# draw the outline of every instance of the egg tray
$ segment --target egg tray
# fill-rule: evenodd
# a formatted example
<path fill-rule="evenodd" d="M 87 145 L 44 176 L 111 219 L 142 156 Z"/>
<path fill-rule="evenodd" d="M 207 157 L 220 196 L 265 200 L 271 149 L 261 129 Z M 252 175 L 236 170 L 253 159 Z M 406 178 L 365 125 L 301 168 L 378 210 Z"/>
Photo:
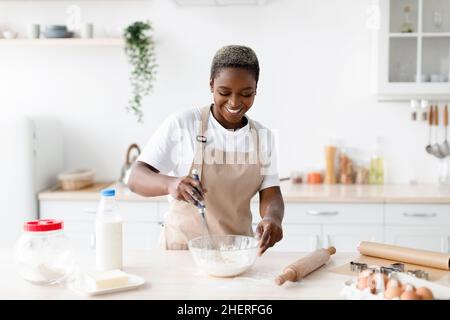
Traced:
<path fill-rule="evenodd" d="M 392 272 L 392 275 L 401 282 L 410 284 L 417 288 L 420 287 L 426 287 L 432 291 L 435 300 L 450 300 L 450 287 L 415 277 L 415 276 L 402 272 Z M 341 296 L 349 300 L 389 300 L 384 297 L 384 292 L 379 292 L 372 294 L 369 288 L 363 290 L 357 289 L 357 278 L 348 280 L 344 283 L 344 287 L 341 291 Z M 399 299 L 397 298 L 392 300 Z"/>

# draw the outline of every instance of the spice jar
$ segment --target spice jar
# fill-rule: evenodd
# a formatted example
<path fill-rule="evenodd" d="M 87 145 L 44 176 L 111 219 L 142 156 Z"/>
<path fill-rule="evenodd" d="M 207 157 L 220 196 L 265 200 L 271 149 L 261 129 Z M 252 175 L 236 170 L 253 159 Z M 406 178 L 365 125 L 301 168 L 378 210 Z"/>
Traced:
<path fill-rule="evenodd" d="M 322 182 L 322 174 L 319 172 L 309 172 L 307 176 L 307 183 L 310 184 L 321 184 Z"/>
<path fill-rule="evenodd" d="M 301 172 L 297 171 L 292 171 L 290 177 L 292 183 L 295 184 L 301 184 L 303 181 L 303 174 Z"/>
<path fill-rule="evenodd" d="M 63 221 L 51 219 L 44 219 L 42 220 L 33 220 L 24 223 L 24 232 L 19 239 L 16 245 L 14 255 L 14 263 L 19 274 L 25 279 L 33 283 L 46 285 L 58 283 L 64 280 L 73 270 L 75 265 L 73 256 L 69 249 L 68 240 L 64 234 L 63 229 Z"/>

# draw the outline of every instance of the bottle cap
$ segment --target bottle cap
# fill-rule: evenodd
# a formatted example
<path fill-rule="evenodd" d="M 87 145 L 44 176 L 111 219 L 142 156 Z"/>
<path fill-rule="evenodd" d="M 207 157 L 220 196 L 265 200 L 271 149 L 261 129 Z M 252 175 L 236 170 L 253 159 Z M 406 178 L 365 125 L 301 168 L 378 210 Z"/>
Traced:
<path fill-rule="evenodd" d="M 63 229 L 63 222 L 62 220 L 50 219 L 43 219 L 39 220 L 36 220 L 28 221 L 24 223 L 24 231 L 35 232 L 54 231 Z"/>
<path fill-rule="evenodd" d="M 103 189 L 101 193 L 102 195 L 103 196 L 115 196 L 115 189 L 105 189 L 104 190 Z"/>

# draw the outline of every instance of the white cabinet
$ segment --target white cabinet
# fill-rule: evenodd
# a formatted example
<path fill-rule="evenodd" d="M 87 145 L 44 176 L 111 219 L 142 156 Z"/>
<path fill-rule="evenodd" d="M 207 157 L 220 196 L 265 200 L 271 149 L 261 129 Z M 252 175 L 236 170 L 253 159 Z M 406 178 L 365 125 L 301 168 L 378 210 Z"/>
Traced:
<path fill-rule="evenodd" d="M 383 242 L 384 238 L 383 233 L 383 225 L 348 225 L 344 226 L 340 225 L 323 225 L 323 247 L 334 246 L 339 252 L 357 252 L 357 246 L 362 241 Z"/>
<path fill-rule="evenodd" d="M 386 223 L 385 230 L 386 242 L 397 245 L 429 250 L 445 252 L 449 252 L 450 226 L 450 205 L 440 204 L 386 204 Z"/>
<path fill-rule="evenodd" d="M 283 239 L 279 242 L 272 248 L 270 250 L 276 251 L 295 252 L 308 252 L 313 251 L 321 247 L 321 225 L 312 225 L 290 224 L 283 224 Z"/>
<path fill-rule="evenodd" d="M 98 201 L 40 201 L 40 219 L 54 218 L 63 220 L 65 232 L 68 237 L 73 248 L 78 251 L 89 250 L 95 248 L 95 213 L 98 205 Z M 149 250 L 157 246 L 161 228 L 161 217 L 158 207 L 158 202 L 130 201 L 117 201 L 118 209 L 123 219 L 123 236 L 124 250 Z"/>
<path fill-rule="evenodd" d="M 450 232 L 449 226 L 437 227 L 424 226 L 420 227 L 409 227 L 387 226 L 385 234 L 387 243 L 396 245 L 441 252 L 449 252 Z"/>
<path fill-rule="evenodd" d="M 338 252 L 356 252 L 356 246 L 361 240 L 383 241 L 383 205 L 378 203 L 368 204 L 338 203 L 316 203 L 300 204 L 290 203 L 286 205 L 285 222 L 285 227 L 293 223 L 312 224 L 319 225 L 321 229 L 319 240 L 319 247 L 325 247 L 334 246 Z"/>
<path fill-rule="evenodd" d="M 285 203 L 285 214 L 283 222 L 283 239 L 270 250 L 277 251 L 312 251 L 318 248 L 324 247 L 333 246 L 340 252 L 356 252 L 356 247 L 359 242 L 363 240 L 382 242 L 384 240 L 383 233 L 383 204 L 379 203 L 365 204 L 341 203 L 309 203 L 305 204 L 295 203 Z M 252 203 L 253 223 L 260 221 L 258 203 Z"/>
<path fill-rule="evenodd" d="M 450 21 L 447 14 L 450 10 L 450 2 L 438 0 L 380 0 L 380 27 L 375 37 L 374 53 L 377 57 L 373 70 L 377 79 L 377 92 L 380 99 L 402 99 L 417 98 L 442 99 L 450 97 L 450 85 L 449 81 L 450 71 Z"/>
<path fill-rule="evenodd" d="M 269 250 L 277 251 L 308 252 L 323 247 L 334 246 L 340 252 L 356 252 L 356 247 L 360 241 L 386 242 L 398 245 L 445 252 L 449 252 L 450 230 L 450 205 L 433 204 L 331 203 L 286 203 L 283 225 L 283 239 Z M 168 203 L 164 201 L 118 201 L 118 205 L 123 221 L 124 250 L 148 250 L 157 247 L 164 215 L 168 209 Z M 72 201 L 40 200 L 40 218 L 58 218 L 64 220 L 66 233 L 75 249 L 86 250 L 93 249 L 94 241 L 94 219 L 98 201 Z M 260 219 L 258 202 L 251 202 L 254 230 Z"/>

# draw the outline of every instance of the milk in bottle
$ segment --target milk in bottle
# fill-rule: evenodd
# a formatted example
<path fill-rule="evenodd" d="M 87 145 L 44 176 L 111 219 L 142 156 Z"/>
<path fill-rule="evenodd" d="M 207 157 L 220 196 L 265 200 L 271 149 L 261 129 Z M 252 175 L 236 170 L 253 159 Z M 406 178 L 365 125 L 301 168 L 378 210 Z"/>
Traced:
<path fill-rule="evenodd" d="M 122 269 L 122 253 L 123 249 L 122 230 L 122 219 L 117 209 L 115 198 L 115 189 L 106 189 L 101 192 L 102 195 L 96 217 L 96 269 L 99 271 L 106 271 L 116 269 Z"/>

